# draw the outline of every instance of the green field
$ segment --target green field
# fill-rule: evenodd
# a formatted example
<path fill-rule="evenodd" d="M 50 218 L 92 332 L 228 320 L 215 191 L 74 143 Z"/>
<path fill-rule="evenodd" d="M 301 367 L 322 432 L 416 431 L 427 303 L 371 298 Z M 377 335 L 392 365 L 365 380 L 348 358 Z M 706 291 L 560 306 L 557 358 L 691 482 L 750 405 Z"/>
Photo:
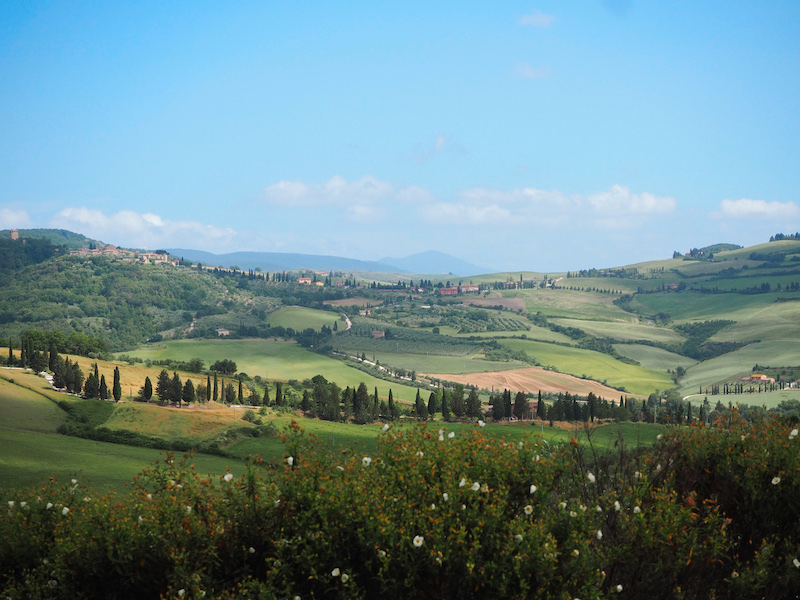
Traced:
<path fill-rule="evenodd" d="M 157 450 L 118 445 L 55 434 L 56 428 L 67 419 L 65 414 L 55 403 L 38 392 L 0 379 L 0 447 L 4 448 L 0 456 L 0 487 L 15 487 L 35 485 L 43 478 L 54 476 L 65 482 L 79 475 L 87 477 L 95 489 L 123 491 L 125 484 L 146 466 L 163 457 L 164 453 Z M 197 455 L 192 459 L 201 473 L 224 473 L 228 464 L 238 473 L 244 471 L 238 461 L 215 456 Z M 14 381 L 22 379 L 19 372 L 3 369 L 3 376 L 16 376 Z M 26 383 L 35 382 L 30 374 Z M 53 391 L 54 398 L 61 396 Z"/>
<path fill-rule="evenodd" d="M 713 408 L 719 400 L 726 408 L 730 402 L 733 406 L 740 405 L 745 405 L 763 407 L 770 409 L 777 407 L 781 402 L 793 400 L 800 402 L 800 389 L 788 389 L 782 391 L 755 393 L 716 395 L 695 394 L 691 395 L 686 399 L 694 405 L 701 405 L 706 397 Z"/>
<path fill-rule="evenodd" d="M 319 331 L 324 325 L 332 329 L 335 322 L 339 321 L 338 328 L 344 328 L 345 322 L 340 320 L 340 313 L 295 306 L 285 306 L 269 314 L 267 321 L 270 327 L 278 327 L 291 328 L 297 331 L 302 331 L 308 328 Z"/>
<path fill-rule="evenodd" d="M 558 371 L 581 377 L 587 376 L 618 389 L 624 388 L 628 393 L 648 395 L 656 389 L 664 390 L 675 386 L 667 373 L 621 362 L 608 355 L 588 350 L 527 340 L 503 340 L 502 344 L 514 350 L 520 350 L 533 357 L 543 366 L 554 366 Z"/>
<path fill-rule="evenodd" d="M 595 337 L 605 337 L 620 341 L 634 341 L 641 340 L 671 344 L 679 344 L 686 338 L 672 329 L 639 323 L 619 322 L 575 319 L 561 319 L 551 319 L 552 322 L 561 326 L 578 328 Z"/>
<path fill-rule="evenodd" d="M 480 353 L 465 357 L 459 357 L 419 354 L 391 353 L 376 353 L 375 357 L 382 363 L 397 368 L 402 368 L 419 373 L 442 373 L 459 374 L 464 373 L 487 372 L 512 368 L 519 368 L 529 366 L 525 363 L 518 361 L 492 361 L 484 359 Z"/>
<path fill-rule="evenodd" d="M 505 297 L 522 299 L 529 313 L 541 312 L 547 316 L 556 316 L 570 318 L 597 318 L 609 320 L 633 321 L 634 317 L 612 303 L 617 296 L 610 294 L 603 294 L 562 289 L 527 289 L 525 290 L 510 290 L 502 293 Z"/>
<path fill-rule="evenodd" d="M 678 367 L 688 368 L 699 362 L 694 359 L 659 348 L 642 344 L 615 344 L 614 348 L 618 354 L 637 361 L 645 368 L 663 371 L 674 370 Z"/>
<path fill-rule="evenodd" d="M 775 342 L 774 341 L 753 343 L 738 350 L 700 363 L 688 369 L 686 374 L 680 381 L 680 393 L 684 395 L 698 393 L 699 388 L 728 380 L 733 377 L 752 374 L 754 365 L 773 366 L 779 366 L 800 365 L 800 345 L 795 341 L 786 342 L 782 341 Z"/>
<path fill-rule="evenodd" d="M 275 340 L 248 339 L 244 340 L 183 340 L 169 341 L 154 345 L 146 345 L 134 352 L 127 353 L 143 359 L 160 360 L 168 359 L 186 360 L 194 356 L 203 359 L 207 365 L 224 358 L 234 361 L 239 372 L 247 373 L 251 377 L 258 375 L 266 379 L 284 381 L 309 379 L 319 374 L 343 388 L 347 386 L 356 387 L 363 381 L 371 391 L 377 386 L 380 397 L 387 397 L 390 388 L 395 399 L 413 401 L 417 388 L 387 382 L 348 366 L 344 362 L 309 351 L 295 343 Z"/>

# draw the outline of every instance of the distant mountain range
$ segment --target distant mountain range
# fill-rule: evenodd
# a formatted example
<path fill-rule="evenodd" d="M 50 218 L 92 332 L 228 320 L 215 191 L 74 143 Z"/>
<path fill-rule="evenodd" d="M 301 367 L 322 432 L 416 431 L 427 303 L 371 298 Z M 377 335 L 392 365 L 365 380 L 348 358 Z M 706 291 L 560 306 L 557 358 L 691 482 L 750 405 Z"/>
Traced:
<path fill-rule="evenodd" d="M 386 258 L 376 262 L 334 256 L 291 253 L 257 252 L 238 252 L 223 254 L 215 254 L 203 251 L 188 249 L 165 249 L 171 255 L 206 265 L 226 267 L 236 266 L 240 269 L 246 270 L 259 268 L 263 271 L 273 272 L 292 271 L 303 269 L 334 271 L 429 274 L 451 273 L 455 275 L 465 276 L 483 273 L 487 270 L 440 252 L 430 251 L 417 254 L 404 258 Z"/>
<path fill-rule="evenodd" d="M 401 270 L 408 272 L 426 274 L 450 274 L 460 276 L 471 276 L 491 272 L 495 269 L 475 265 L 438 251 L 427 251 L 402 258 L 383 258 L 379 262 L 387 265 L 391 265 Z"/>

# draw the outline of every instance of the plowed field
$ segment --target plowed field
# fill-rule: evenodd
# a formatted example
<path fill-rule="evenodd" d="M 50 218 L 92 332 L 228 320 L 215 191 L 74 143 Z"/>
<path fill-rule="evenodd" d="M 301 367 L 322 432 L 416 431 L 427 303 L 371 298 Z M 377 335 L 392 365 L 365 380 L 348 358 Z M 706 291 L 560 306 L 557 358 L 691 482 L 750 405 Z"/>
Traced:
<path fill-rule="evenodd" d="M 425 376 L 482 388 L 499 390 L 508 389 L 513 392 L 537 393 L 540 389 L 543 393 L 567 392 L 584 396 L 591 392 L 600 397 L 607 398 L 616 398 L 620 395 L 619 391 L 595 381 L 581 379 L 570 375 L 548 371 L 538 367 L 527 367 L 525 368 L 503 371 L 475 373 L 459 375 L 455 374 L 425 374 Z"/>

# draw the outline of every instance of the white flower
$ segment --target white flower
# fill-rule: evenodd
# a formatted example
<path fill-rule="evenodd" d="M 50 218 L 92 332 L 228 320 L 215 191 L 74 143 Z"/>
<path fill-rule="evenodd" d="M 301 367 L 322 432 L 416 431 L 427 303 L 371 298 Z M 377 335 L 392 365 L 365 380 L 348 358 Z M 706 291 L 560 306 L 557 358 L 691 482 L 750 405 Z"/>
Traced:
<path fill-rule="evenodd" d="M 597 540 L 602 540 L 603 534 L 601 530 L 598 530 L 596 533 Z"/>
<path fill-rule="evenodd" d="M 286 461 L 289 466 L 293 466 L 294 462 L 294 457 L 292 456 L 288 456 L 290 457 L 287 457 Z"/>
<path fill-rule="evenodd" d="M 635 506 L 633 509 L 633 513 L 636 514 L 637 514 L 641 513 L 641 509 L 639 506 Z"/>
<path fill-rule="evenodd" d="M 481 486 L 479 482 L 474 482 L 471 487 L 471 490 L 476 492 L 479 491 Z"/>
<path fill-rule="evenodd" d="M 451 431 L 448 435 L 449 440 L 450 439 L 453 439 L 455 436 L 455 432 Z"/>
<path fill-rule="evenodd" d="M 464 487 L 466 484 L 466 479 L 464 478 L 463 477 L 459 483 L 459 487 Z"/>
<path fill-rule="evenodd" d="M 254 554 L 256 551 L 254 547 L 249 547 L 248 551 L 250 554 Z"/>
<path fill-rule="evenodd" d="M 71 478 L 71 483 L 73 486 L 77 485 L 77 480 L 73 478 L 72 480 Z"/>
<path fill-rule="evenodd" d="M 634 478 L 636 479 L 640 479 L 641 477 L 641 473 L 639 471 L 635 471 L 637 472 L 634 472 Z"/>
<path fill-rule="evenodd" d="M 618 500 L 614 502 L 614 507 L 617 512 L 621 510 L 621 506 Z"/>
<path fill-rule="evenodd" d="M 143 524 L 144 520 L 142 516 L 139 516 L 137 520 L 138 524 L 141 525 Z"/>
<path fill-rule="evenodd" d="M 579 508 L 582 512 L 586 512 L 587 508 L 585 505 L 580 505 Z"/>
<path fill-rule="evenodd" d="M 188 505 L 185 507 L 187 514 L 190 514 L 192 511 L 192 507 Z"/>
<path fill-rule="evenodd" d="M 574 549 L 572 552 L 572 555 L 575 556 L 579 556 L 579 551 L 578 549 Z"/>
<path fill-rule="evenodd" d="M 739 576 L 738 572 L 734 571 L 733 571 L 731 575 L 732 578 L 738 578 Z"/>
<path fill-rule="evenodd" d="M 336 468 L 342 472 L 344 472 L 345 468 L 339 465 L 338 464 Z"/>
<path fill-rule="evenodd" d="M 13 501 L 8 501 L 8 505 L 10 509 L 13 509 L 15 505 L 15 502 Z"/>
<path fill-rule="evenodd" d="M 390 426 L 389 424 L 384 424 L 383 428 L 381 429 L 385 432 L 389 430 Z"/>
<path fill-rule="evenodd" d="M 27 506 L 27 502 L 25 501 L 21 501 L 20 503 L 20 507 L 22 508 L 26 508 Z"/>
<path fill-rule="evenodd" d="M 793 564 L 796 568 L 800 568 L 800 560 L 799 560 L 796 558 L 794 558 L 792 562 L 793 562 Z"/>
<path fill-rule="evenodd" d="M 602 513 L 603 512 L 602 508 L 598 505 L 596 508 L 596 512 L 598 513 Z"/>
<path fill-rule="evenodd" d="M 378 552 L 380 558 L 385 558 L 386 556 L 386 552 L 384 550 L 380 550 L 379 553 Z"/>
<path fill-rule="evenodd" d="M 280 505 L 281 501 L 282 500 L 278 499 L 274 501 L 274 506 L 277 507 Z"/>
<path fill-rule="evenodd" d="M 467 507 L 466 506 L 465 504 L 462 504 L 462 511 L 465 511 Z"/>
<path fill-rule="evenodd" d="M 515 536 L 515 540 L 518 542 L 522 542 L 523 540 L 523 536 L 520 534 L 516 534 Z"/>
<path fill-rule="evenodd" d="M 538 489 L 536 485 L 532 484 L 530 487 L 530 494 L 534 494 L 537 490 Z"/>
<path fill-rule="evenodd" d="M 448 501 L 449 500 L 449 496 L 446 492 L 442 494 L 442 497 L 444 501 Z"/>
<path fill-rule="evenodd" d="M 540 460 L 540 455 L 538 454 L 537 453 L 534 457 L 534 462 L 539 462 Z"/>
<path fill-rule="evenodd" d="M 775 485 L 779 484 L 781 480 L 779 476 L 775 476 L 771 481 L 772 484 Z"/>
<path fill-rule="evenodd" d="M 146 496 L 147 500 L 152 500 L 152 494 L 150 493 L 149 492 Z"/>
<path fill-rule="evenodd" d="M 420 547 L 422 546 L 424 542 L 424 538 L 423 537 L 418 535 L 414 537 L 413 541 L 413 545 L 416 547 Z"/>
<path fill-rule="evenodd" d="M 567 505 L 568 504 L 564 501 L 563 501 L 559 503 L 559 505 L 561 509 L 565 509 Z"/>
<path fill-rule="evenodd" d="M 87 495 L 87 497 L 84 497 L 83 501 L 85 502 L 89 502 L 91 501 L 91 497 L 90 499 Z"/>
<path fill-rule="evenodd" d="M 623 588 L 624 587 L 620 584 L 619 583 L 616 587 L 616 591 L 618 592 L 622 592 Z"/>
<path fill-rule="evenodd" d="M 421 451 L 417 451 L 415 455 L 415 456 L 420 457 L 424 457 L 424 453 Z"/>
<path fill-rule="evenodd" d="M 444 441 L 444 437 L 441 433 L 438 437 L 438 441 L 442 442 Z"/>
<path fill-rule="evenodd" d="M 577 517 L 577 513 L 574 511 L 570 511 L 570 517 L 573 517 L 571 518 Z"/>
<path fill-rule="evenodd" d="M 596 479 L 594 474 L 592 472 L 588 472 L 587 475 L 587 479 L 588 479 L 590 483 L 595 483 Z"/>
<path fill-rule="evenodd" d="M 46 506 L 46 509 L 50 510 L 53 506 L 53 504 L 52 502 L 48 502 Z"/>
<path fill-rule="evenodd" d="M 70 512 L 70 510 L 69 508 L 65 506 L 62 510 L 62 515 L 65 516 Z"/>
<path fill-rule="evenodd" d="M 331 576 L 336 577 L 338 577 L 340 574 L 340 570 L 337 566 L 337 568 L 334 568 L 331 572 Z"/>
<path fill-rule="evenodd" d="M 661 440 L 662 439 L 662 435 L 660 434 L 659 433 L 656 437 L 657 440 Z"/>
<path fill-rule="evenodd" d="M 433 502 L 430 506 L 431 510 L 435 510 L 436 508 L 436 504 L 434 503 Z"/>
<path fill-rule="evenodd" d="M 345 573 L 344 573 L 341 575 L 341 579 L 342 583 L 346 583 L 348 581 L 349 577 L 350 576 Z"/>
<path fill-rule="evenodd" d="M 179 590 L 178 591 L 178 595 L 179 597 L 183 597 L 185 594 L 185 589 L 181 589 Z"/>
<path fill-rule="evenodd" d="M 746 437 L 745 435 L 741 435 L 740 438 L 741 441 L 744 441 Z"/>
<path fill-rule="evenodd" d="M 362 460 L 362 465 L 366 467 L 370 465 L 372 461 L 373 460 L 369 457 L 363 457 Z"/>
<path fill-rule="evenodd" d="M 532 505 L 527 505 L 524 507 L 524 511 L 526 515 L 531 515 L 533 511 L 533 509 Z"/>
<path fill-rule="evenodd" d="M 483 427 L 487 424 L 482 420 L 478 420 L 478 425 L 481 427 Z"/>
<path fill-rule="evenodd" d="M 796 428 L 790 432 L 790 439 L 792 439 L 798 436 L 798 429 Z"/>
<path fill-rule="evenodd" d="M 229 482 L 233 479 L 233 475 L 232 473 L 228 473 L 223 477 L 224 481 Z"/>

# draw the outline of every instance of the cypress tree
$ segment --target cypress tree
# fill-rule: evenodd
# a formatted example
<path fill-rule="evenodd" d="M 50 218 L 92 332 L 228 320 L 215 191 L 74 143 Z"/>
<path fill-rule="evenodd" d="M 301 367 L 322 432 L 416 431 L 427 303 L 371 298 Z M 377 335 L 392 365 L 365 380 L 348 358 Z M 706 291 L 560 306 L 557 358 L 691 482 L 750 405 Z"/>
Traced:
<path fill-rule="evenodd" d="M 121 389 L 120 372 L 118 366 L 114 369 L 113 387 L 112 392 L 115 402 L 119 402 L 121 398 Z"/>
<path fill-rule="evenodd" d="M 210 376 L 207 376 L 207 383 L 205 393 L 205 401 L 208 402 L 211 400 L 211 395 L 212 391 L 211 382 Z"/>
<path fill-rule="evenodd" d="M 389 416 L 391 420 L 396 420 L 399 415 L 397 408 L 393 399 L 393 395 L 391 389 L 389 391 L 388 408 L 389 406 Z"/>
<path fill-rule="evenodd" d="M 170 398 L 172 402 L 176 404 L 180 407 L 181 405 L 183 386 L 182 382 L 177 372 L 173 372 L 173 376 L 170 389 Z"/>
<path fill-rule="evenodd" d="M 242 381 L 243 380 L 239 379 L 238 388 L 237 400 L 239 404 L 243 404 L 243 386 Z"/>
<path fill-rule="evenodd" d="M 264 406 L 269 406 L 270 399 L 269 396 L 269 386 L 268 382 L 265 382 L 265 387 L 264 391 L 263 402 L 262 402 Z"/>
<path fill-rule="evenodd" d="M 99 392 L 99 398 L 102 400 L 106 400 L 109 398 L 109 394 L 104 374 L 100 377 Z"/>
<path fill-rule="evenodd" d="M 479 396 L 477 390 L 473 387 L 470 391 L 466 404 L 466 415 L 471 418 L 477 418 L 481 416 L 481 404 Z"/>
<path fill-rule="evenodd" d="M 218 399 L 218 383 L 217 374 L 215 370 L 214 374 L 213 391 L 213 400 L 216 402 Z"/>

